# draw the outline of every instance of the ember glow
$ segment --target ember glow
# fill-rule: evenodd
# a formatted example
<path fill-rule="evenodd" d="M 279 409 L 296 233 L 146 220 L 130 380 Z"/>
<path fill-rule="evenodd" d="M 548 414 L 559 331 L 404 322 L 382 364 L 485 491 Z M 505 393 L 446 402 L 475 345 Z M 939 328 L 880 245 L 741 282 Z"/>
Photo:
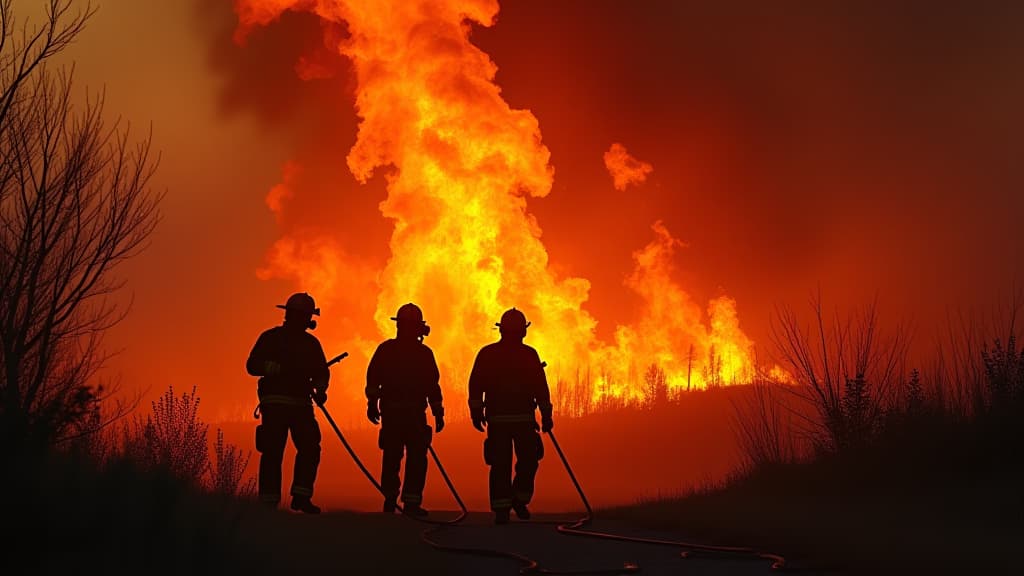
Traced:
<path fill-rule="evenodd" d="M 753 344 L 740 327 L 736 301 L 723 295 L 705 304 L 697 302 L 674 279 L 673 254 L 684 244 L 660 222 L 652 223 L 650 243 L 635 250 L 633 271 L 623 271 L 625 282 L 642 303 L 635 323 L 617 327 L 612 343 L 597 340 L 597 319 L 583 309 L 591 286 L 587 279 L 556 274 L 542 239 L 541 225 L 529 211 L 528 200 L 551 194 L 555 171 L 537 118 L 528 110 L 510 108 L 495 80 L 497 65 L 469 40 L 470 24 L 494 26 L 499 9 L 497 1 L 443 1 L 235 0 L 239 24 L 235 38 L 241 46 L 256 27 L 271 26 L 286 11 L 308 11 L 320 17 L 328 30 L 344 27 L 348 35 L 334 35 L 338 52 L 351 61 L 355 75 L 355 108 L 360 120 L 356 141 L 347 155 L 347 167 L 360 183 L 383 173 L 387 180 L 387 197 L 380 205 L 381 215 L 393 223 L 389 259 L 382 270 L 365 270 L 345 257 L 345 249 L 324 233 L 304 238 L 284 237 L 275 244 L 261 273 L 265 277 L 297 277 L 298 268 L 321 270 L 311 279 L 303 275 L 303 288 L 328 301 L 348 277 L 376 277 L 375 334 L 342 336 L 368 350 L 378 338 L 393 334 L 392 316 L 399 305 L 411 301 L 421 305 L 433 330 L 428 340 L 440 362 L 448 396 L 460 399 L 468 370 L 478 347 L 497 338 L 494 323 L 511 305 L 522 309 L 533 324 L 527 340 L 542 353 L 554 393 L 560 385 L 578 384 L 585 372 L 593 402 L 609 395 L 631 401 L 643 397 L 644 373 L 652 364 L 660 367 L 671 390 L 748 381 L 753 373 Z M 654 167 L 630 156 L 621 144 L 613 144 L 603 159 L 617 189 L 640 186 Z M 283 182 L 270 192 L 266 202 L 275 213 L 296 193 L 288 182 L 301 167 L 290 163 L 283 172 Z M 337 106 L 353 106 L 349 95 L 338 94 Z M 298 63 L 296 72 L 306 78 L 309 65 Z"/>

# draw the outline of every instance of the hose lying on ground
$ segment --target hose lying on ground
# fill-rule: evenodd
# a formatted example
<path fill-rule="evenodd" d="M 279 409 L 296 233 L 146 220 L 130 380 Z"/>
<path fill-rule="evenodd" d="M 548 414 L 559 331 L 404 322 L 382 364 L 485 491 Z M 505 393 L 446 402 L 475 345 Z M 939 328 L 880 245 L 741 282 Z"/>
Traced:
<path fill-rule="evenodd" d="M 745 547 L 718 546 L 671 540 L 628 536 L 583 529 L 593 521 L 593 511 L 578 481 L 553 432 L 549 429 L 546 433 L 559 456 L 586 510 L 586 514 L 575 521 L 532 521 L 537 524 L 556 524 L 559 532 L 563 534 L 656 545 L 665 545 L 683 549 L 680 553 L 681 558 L 689 558 L 700 553 L 769 560 L 774 571 L 786 568 L 786 560 L 780 555 L 762 552 Z M 453 519 L 441 521 L 411 516 L 407 517 L 433 526 L 421 532 L 421 540 L 437 549 L 449 552 L 513 559 L 523 564 L 519 574 L 568 575 L 604 575 L 637 573 L 641 569 L 636 563 L 626 562 L 621 567 L 569 570 L 556 570 L 541 568 L 537 561 L 519 553 L 495 549 L 455 546 L 441 543 L 430 537 L 444 528 L 460 524 L 468 516 L 468 511 L 432 446 L 427 446 L 431 456 L 461 510 Z M 358 457 L 324 406 L 318 404 L 326 418 L 352 459 L 379 493 L 383 494 L 382 486 Z M 328 362 L 329 366 L 345 358 L 346 352 Z M 397 511 L 404 512 L 401 506 L 396 504 Z"/>
<path fill-rule="evenodd" d="M 407 517 L 433 526 L 421 532 L 421 540 L 437 549 L 448 552 L 469 554 L 481 556 L 506 558 L 518 561 L 523 565 L 519 573 L 526 574 L 562 575 L 575 574 L 607 575 L 632 573 L 640 570 L 636 564 L 626 563 L 621 567 L 602 569 L 568 570 L 557 571 L 541 568 L 535 560 L 519 553 L 495 549 L 457 546 L 441 543 L 431 537 L 443 528 L 459 524 L 467 517 L 468 511 L 432 446 L 427 447 L 449 489 L 459 506 L 460 512 L 455 518 L 442 521 L 411 516 Z M 353 460 L 379 493 L 384 494 L 381 485 L 356 454 L 324 406 L 319 405 L 329 423 Z M 402 507 L 396 503 L 396 511 L 403 512 Z"/>
<path fill-rule="evenodd" d="M 741 557 L 751 557 L 770 561 L 772 569 L 779 570 L 786 568 L 785 558 L 777 554 L 761 552 L 755 549 L 746 547 L 718 546 L 671 540 L 620 535 L 583 529 L 582 527 L 590 523 L 593 518 L 592 510 L 557 440 L 552 431 L 546 432 L 556 450 L 586 509 L 587 514 L 579 520 L 571 524 L 559 523 L 557 527 L 559 532 L 566 534 L 640 543 L 671 546 L 685 549 L 680 553 L 683 558 L 691 558 L 697 553 L 703 553 Z"/>

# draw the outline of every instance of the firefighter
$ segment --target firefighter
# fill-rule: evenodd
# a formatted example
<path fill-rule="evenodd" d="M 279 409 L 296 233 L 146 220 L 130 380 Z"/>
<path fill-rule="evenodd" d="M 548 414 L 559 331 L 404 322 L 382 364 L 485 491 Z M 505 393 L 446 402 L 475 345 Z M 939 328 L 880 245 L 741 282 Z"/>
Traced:
<path fill-rule="evenodd" d="M 430 331 L 420 308 L 411 302 L 401 306 L 392 320 L 396 322 L 396 336 L 379 344 L 369 362 L 366 377 L 367 418 L 375 425 L 380 424 L 378 446 L 382 452 L 381 488 L 384 495 L 383 512 L 394 513 L 401 495 L 403 513 L 412 516 L 423 517 L 429 514 L 422 506 L 422 496 L 427 470 L 427 455 L 433 432 L 440 433 L 444 427 L 444 411 L 439 371 L 433 352 L 423 341 Z M 434 430 L 427 424 L 426 411 L 428 405 L 434 420 Z M 403 454 L 406 458 L 403 483 L 399 475 Z"/>
<path fill-rule="evenodd" d="M 296 450 L 291 488 L 291 510 L 316 515 L 322 510 L 311 501 L 321 453 L 321 435 L 311 400 L 321 406 L 326 402 L 330 374 L 319 338 L 306 331 L 317 326 L 312 316 L 321 314 L 311 296 L 304 292 L 291 295 L 285 304 L 276 306 L 285 310 L 283 323 L 260 334 L 248 357 L 246 368 L 250 375 L 259 377 L 257 414 L 262 420 L 256 431 L 256 447 L 260 455 L 258 478 L 258 492 L 260 501 L 276 509 L 281 497 L 282 460 L 289 433 Z"/>
<path fill-rule="evenodd" d="M 546 433 L 553 428 L 552 406 L 543 363 L 535 349 L 523 342 L 530 324 L 522 312 L 514 307 L 504 313 L 499 321 L 500 340 L 485 346 L 478 352 L 469 379 L 469 406 L 472 424 L 478 431 L 488 433 L 484 443 L 484 460 L 489 467 L 489 489 L 490 503 L 497 524 L 507 524 L 510 518 L 510 509 L 515 511 L 517 517 L 524 520 L 530 518 L 529 504 L 533 495 L 535 478 L 544 450 L 539 430 Z M 541 424 L 536 424 L 535 409 L 540 410 Z M 513 453 L 515 457 L 513 476 Z"/>

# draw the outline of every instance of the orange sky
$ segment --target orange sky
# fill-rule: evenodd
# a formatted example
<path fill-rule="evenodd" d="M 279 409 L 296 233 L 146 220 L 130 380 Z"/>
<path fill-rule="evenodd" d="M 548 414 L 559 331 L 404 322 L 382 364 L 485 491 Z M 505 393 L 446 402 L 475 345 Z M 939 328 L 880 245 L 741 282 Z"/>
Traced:
<path fill-rule="evenodd" d="M 583 311 L 596 321 L 596 336 L 611 340 L 617 327 L 641 322 L 643 298 L 625 284 L 634 269 L 634 253 L 657 239 L 656 221 L 677 241 L 670 278 L 701 309 L 722 293 L 734 299 L 740 327 L 755 344 L 768 346 L 768 318 L 775 303 L 803 306 L 817 284 L 835 305 L 860 304 L 877 291 L 885 318 L 914 320 L 924 342 L 949 307 L 985 307 L 1021 272 L 1023 239 L 1014 227 L 1024 207 L 1022 156 L 1024 43 L 1012 24 L 1022 17 L 1020 6 L 994 3 L 987 7 L 825 8 L 811 1 L 782 11 L 754 1 L 692 6 L 677 2 L 528 1 L 503 2 L 493 27 L 476 26 L 469 39 L 497 65 L 496 85 L 508 106 L 534 117 L 553 171 L 548 194 L 526 198 L 526 212 L 535 217 L 552 277 L 589 280 Z M 107 110 L 143 132 L 151 122 L 162 159 L 155 183 L 169 191 L 151 248 L 122 268 L 133 303 L 130 316 L 109 334 L 107 344 L 120 351 L 108 374 L 153 399 L 171 385 L 183 390 L 197 384 L 207 419 L 245 420 L 255 404 L 255 384 L 242 367 L 257 333 L 281 320 L 275 305 L 303 286 L 292 275 L 261 276 L 275 243 L 284 238 L 309 242 L 329 236 L 330 262 L 345 261 L 345 268 L 319 268 L 317 283 L 333 282 L 331 294 L 315 294 L 325 310 L 318 331 L 330 356 L 385 336 L 374 332 L 378 303 L 373 277 L 389 262 L 392 225 L 378 208 L 387 193 L 382 169 L 361 184 L 347 165 L 359 121 L 353 105 L 357 84 L 350 61 L 324 47 L 322 22 L 310 14 L 291 14 L 251 32 L 244 47 L 232 41 L 237 22 L 230 0 L 106 0 L 71 52 L 80 87 L 106 88 Z M 618 142 L 641 167 L 627 185 L 617 187 L 604 156 Z M 355 355 L 333 371 L 340 398 L 360 392 L 365 364 Z M 268 193 L 287 183 L 281 214 L 268 208 Z M 440 342 L 447 327 L 434 324 Z"/>

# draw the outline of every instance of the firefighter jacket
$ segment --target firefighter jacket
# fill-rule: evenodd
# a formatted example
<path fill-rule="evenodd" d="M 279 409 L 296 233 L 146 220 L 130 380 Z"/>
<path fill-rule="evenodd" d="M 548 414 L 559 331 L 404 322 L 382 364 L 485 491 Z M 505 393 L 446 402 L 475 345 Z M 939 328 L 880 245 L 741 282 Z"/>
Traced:
<path fill-rule="evenodd" d="M 478 352 L 469 378 L 469 407 L 472 415 L 482 416 L 485 410 L 487 422 L 535 422 L 534 410 L 539 407 L 542 417 L 550 417 L 552 409 L 549 390 L 543 365 L 536 350 L 528 345 L 516 340 L 501 340 L 485 346 Z"/>
<path fill-rule="evenodd" d="M 330 375 L 325 354 L 318 339 L 303 329 L 282 325 L 264 331 L 257 340 L 251 351 L 246 364 L 247 372 L 253 376 L 259 376 L 258 393 L 261 404 L 275 404 L 310 405 L 313 391 L 327 391 Z M 267 361 L 275 363 L 280 367 L 277 373 L 267 373 Z"/>
<path fill-rule="evenodd" d="M 419 339 L 392 338 L 379 344 L 371 358 L 367 369 L 365 394 L 369 403 L 379 401 L 380 412 L 383 419 L 406 416 L 410 417 L 422 415 L 429 404 L 433 416 L 444 416 L 441 388 L 439 384 L 439 370 L 432 350 Z"/>

